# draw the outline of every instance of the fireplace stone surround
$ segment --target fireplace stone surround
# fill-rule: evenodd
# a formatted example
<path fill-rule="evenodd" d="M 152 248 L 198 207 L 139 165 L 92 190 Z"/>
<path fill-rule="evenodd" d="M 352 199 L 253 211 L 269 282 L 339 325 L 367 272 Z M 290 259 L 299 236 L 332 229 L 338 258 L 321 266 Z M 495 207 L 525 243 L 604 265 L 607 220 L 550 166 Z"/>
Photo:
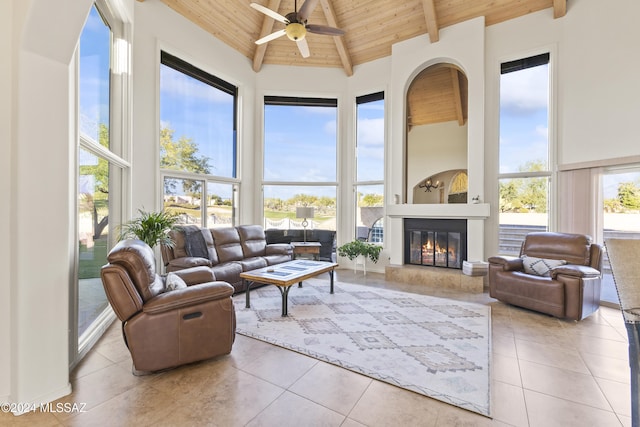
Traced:
<path fill-rule="evenodd" d="M 482 293 L 488 287 L 488 283 L 485 283 L 487 276 L 468 276 L 463 274 L 461 270 L 433 267 L 418 266 L 406 264 L 407 265 L 389 265 L 385 267 L 385 280 L 410 284 L 416 286 L 427 286 L 439 289 L 448 289 L 471 293 Z"/>
<path fill-rule="evenodd" d="M 483 292 L 485 285 L 485 276 L 465 276 L 461 270 L 445 268 L 410 265 L 404 262 L 404 219 L 409 218 L 446 219 L 465 219 L 467 223 L 467 261 L 484 261 L 484 220 L 490 216 L 490 205 L 486 203 L 469 203 L 465 204 L 395 204 L 387 205 L 386 209 L 389 220 L 389 233 L 385 233 L 390 253 L 390 265 L 385 266 L 385 279 L 413 284 L 460 290 L 473 293 Z"/>

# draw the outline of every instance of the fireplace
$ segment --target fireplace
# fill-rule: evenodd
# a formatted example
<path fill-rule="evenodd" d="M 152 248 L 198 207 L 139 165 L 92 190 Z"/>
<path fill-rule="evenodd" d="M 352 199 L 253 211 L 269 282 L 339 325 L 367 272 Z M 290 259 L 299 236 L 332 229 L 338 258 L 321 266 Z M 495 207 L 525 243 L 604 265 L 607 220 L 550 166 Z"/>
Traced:
<path fill-rule="evenodd" d="M 405 264 L 441 267 L 456 269 L 462 269 L 463 262 L 467 257 L 467 219 L 430 219 L 404 218 L 404 234 L 405 240 L 404 260 Z"/>

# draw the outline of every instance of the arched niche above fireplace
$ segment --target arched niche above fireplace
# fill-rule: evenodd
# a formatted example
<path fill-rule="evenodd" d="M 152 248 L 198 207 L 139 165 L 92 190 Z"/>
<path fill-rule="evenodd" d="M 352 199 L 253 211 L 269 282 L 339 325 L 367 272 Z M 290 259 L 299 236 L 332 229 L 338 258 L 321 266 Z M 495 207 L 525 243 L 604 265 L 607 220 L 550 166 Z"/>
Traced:
<path fill-rule="evenodd" d="M 426 179 L 444 171 L 466 171 L 468 167 L 468 135 L 467 131 L 468 83 L 465 73 L 456 65 L 448 63 L 438 63 L 427 67 L 415 76 L 411 82 L 407 91 L 406 154 L 406 173 L 407 203 L 448 203 L 449 191 L 431 192 L 418 188 Z M 448 176 L 447 180 L 450 184 L 452 176 Z"/>
<path fill-rule="evenodd" d="M 414 204 L 432 204 L 455 203 L 467 203 L 468 185 L 468 177 L 466 169 L 455 169 L 441 172 L 425 177 L 413 187 L 412 191 Z"/>

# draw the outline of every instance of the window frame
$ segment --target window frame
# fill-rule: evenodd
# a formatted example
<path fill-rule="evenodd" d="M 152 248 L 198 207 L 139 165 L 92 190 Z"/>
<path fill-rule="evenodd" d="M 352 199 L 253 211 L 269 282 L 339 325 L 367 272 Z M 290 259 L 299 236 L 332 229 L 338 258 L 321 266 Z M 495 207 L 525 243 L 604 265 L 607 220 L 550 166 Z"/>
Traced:
<path fill-rule="evenodd" d="M 97 157 L 106 160 L 109 164 L 110 193 L 113 186 L 113 193 L 109 200 L 109 220 L 112 225 L 126 220 L 131 192 L 131 124 L 130 116 L 131 106 L 131 80 L 130 41 L 132 37 L 131 25 L 124 16 L 118 5 L 109 0 L 95 0 L 90 7 L 95 8 L 105 24 L 110 29 L 109 92 L 109 147 L 104 147 L 92 137 L 80 131 L 80 34 L 74 60 L 75 74 L 75 102 L 76 120 L 75 125 L 77 141 L 75 149 L 75 193 L 75 237 L 80 233 L 79 207 L 77 197 L 79 189 L 80 152 L 84 150 Z M 82 337 L 78 336 L 79 328 L 79 278 L 80 256 L 78 245 L 75 241 L 73 245 L 74 267 L 70 289 L 69 315 L 70 319 L 69 360 L 70 370 L 77 365 L 99 339 L 116 317 L 110 306 L 98 315 Z M 117 240 L 115 231 L 109 233 L 108 248 L 112 247 Z M 113 167 L 120 169 L 120 174 L 110 173 Z"/>
<path fill-rule="evenodd" d="M 553 94 L 552 85 L 552 59 L 551 52 L 547 52 L 529 56 L 515 60 L 501 62 L 500 67 L 500 76 L 509 73 L 546 64 L 550 67 L 548 75 L 549 81 L 548 121 L 547 158 L 548 166 L 546 171 L 500 173 L 500 142 L 498 145 L 498 180 L 502 179 L 525 178 L 547 177 L 551 178 L 555 167 L 555 153 L 551 129 L 553 124 L 552 115 Z M 551 205 L 551 198 L 549 194 L 549 204 Z M 499 110 L 502 107 L 499 101 Z M 543 62 L 543 57 L 548 58 Z M 551 206 L 549 206 L 549 210 L 551 210 Z M 499 91 L 499 97 L 501 92 Z M 500 120 L 500 114 L 498 116 Z"/>
<path fill-rule="evenodd" d="M 321 97 L 306 96 L 272 95 L 264 94 L 262 105 L 262 129 L 261 127 L 262 139 L 261 150 L 262 156 L 260 168 L 261 172 L 260 177 L 262 200 L 259 209 L 263 224 L 266 226 L 265 207 L 265 187 L 327 187 L 335 189 L 335 207 L 336 229 L 339 228 L 340 209 L 339 196 L 339 185 L 338 178 L 340 173 L 339 169 L 340 161 L 340 106 L 339 97 L 329 95 Z M 336 129 L 335 152 L 335 180 L 331 181 L 291 181 L 265 180 L 266 138 L 266 117 L 265 110 L 268 105 L 280 106 L 317 107 L 324 107 L 335 108 Z"/>
<path fill-rule="evenodd" d="M 353 238 L 358 240 L 358 223 L 357 218 L 359 206 L 358 205 L 358 190 L 360 187 L 373 186 L 381 186 L 383 197 L 382 207 L 384 208 L 386 202 L 385 198 L 386 190 L 384 175 L 381 180 L 358 180 L 359 159 L 358 152 L 358 109 L 359 105 L 365 104 L 370 102 L 385 101 L 385 91 L 382 90 L 355 97 L 354 108 L 355 120 L 353 154 L 354 161 L 353 180 L 353 194 L 352 201 L 354 208 L 353 214 L 354 218 Z M 384 140 L 382 149 L 383 159 L 383 165 L 385 164 L 386 156 L 386 115 L 387 111 L 386 102 L 384 103 L 383 118 L 385 126 L 383 133 Z M 385 226 L 386 218 L 383 214 L 382 221 L 382 230 Z M 375 244 L 384 245 L 384 235 L 381 242 Z M 371 228 L 368 233 L 371 234 Z M 374 224 L 378 222 L 378 218 Z"/>
<path fill-rule="evenodd" d="M 606 240 L 605 233 L 612 233 L 609 237 L 636 239 L 639 233 L 632 230 L 625 229 L 607 230 L 605 227 L 605 198 L 604 193 L 605 181 L 607 176 L 627 174 L 640 174 L 640 163 L 632 162 L 625 164 L 620 164 L 603 166 L 592 169 L 591 174 L 596 176 L 596 186 L 597 190 L 594 204 L 596 205 L 594 222 L 596 241 L 603 246 Z M 615 308 L 619 308 L 619 300 L 608 257 L 605 252 L 603 263 L 601 292 L 600 305 L 610 306 Z"/>
<path fill-rule="evenodd" d="M 222 79 L 176 56 L 164 49 L 160 49 L 159 68 L 163 65 L 221 91 L 233 97 L 233 121 L 232 125 L 233 135 L 233 161 L 231 177 L 160 168 L 160 198 L 164 211 L 164 183 L 166 179 L 183 179 L 201 182 L 201 200 L 207 200 L 208 194 L 207 189 L 209 183 L 216 184 L 231 184 L 233 192 L 232 221 L 231 225 L 239 224 L 239 210 L 238 201 L 240 196 L 241 180 L 238 176 L 239 155 L 238 144 L 239 90 L 237 86 Z M 203 227 L 207 225 L 208 216 L 206 202 L 200 209 L 200 223 Z M 158 116 L 158 131 L 160 131 L 161 118 Z M 158 152 L 159 154 L 160 141 L 158 137 Z M 158 163 L 160 166 L 160 159 L 158 155 Z M 161 81 L 158 86 L 160 91 Z M 158 101 L 161 102 L 161 96 Z"/>
<path fill-rule="evenodd" d="M 496 181 L 497 187 L 496 192 L 498 196 L 500 181 L 508 179 L 547 178 L 548 189 L 547 196 L 547 230 L 557 230 L 557 175 L 558 171 L 557 162 L 556 115 L 556 95 L 555 60 L 557 55 L 555 46 L 550 45 L 506 58 L 501 58 L 498 63 L 497 76 L 498 80 L 497 105 L 497 127 L 498 131 L 497 138 L 497 176 Z M 502 106 L 501 99 L 501 75 L 517 71 L 538 66 L 548 64 L 548 92 L 547 115 L 547 169 L 543 171 L 501 173 L 500 145 L 500 123 L 502 118 L 500 112 Z M 500 239 L 500 220 L 498 220 L 497 228 L 498 242 Z M 499 195 L 497 198 L 499 204 Z"/>

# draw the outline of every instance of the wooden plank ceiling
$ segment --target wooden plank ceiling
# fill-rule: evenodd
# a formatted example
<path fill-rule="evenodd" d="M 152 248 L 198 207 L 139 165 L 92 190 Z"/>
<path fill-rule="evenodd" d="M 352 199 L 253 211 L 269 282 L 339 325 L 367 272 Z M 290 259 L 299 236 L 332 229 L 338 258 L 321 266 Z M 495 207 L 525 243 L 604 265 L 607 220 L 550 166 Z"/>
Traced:
<path fill-rule="evenodd" d="M 468 87 L 466 75 L 451 64 L 439 64 L 427 68 L 416 76 L 410 86 L 407 95 L 407 122 L 409 129 L 413 126 L 455 121 L 460 125 L 465 125 L 467 117 L 467 101 Z"/>
<path fill-rule="evenodd" d="M 306 38 L 311 55 L 307 58 L 302 57 L 295 43 L 284 36 L 259 46 L 254 42 L 266 35 L 284 28 L 283 24 L 250 7 L 251 0 L 160 0 L 168 6 L 248 58 L 253 64 L 253 69 L 258 73 L 264 64 L 343 68 L 347 76 L 354 74 L 352 67 L 391 55 L 392 44 L 424 34 L 429 34 L 429 43 L 437 43 L 440 37 L 439 30 L 446 27 L 484 15 L 486 26 L 492 25 L 545 9 L 550 9 L 550 17 L 559 18 L 567 13 L 566 0 L 406 0 L 401 2 L 392 0 L 313 0 L 317 3 L 307 22 L 311 24 L 336 27 L 345 31 L 345 35 L 337 37 L 308 33 Z M 252 0 L 284 16 L 295 10 L 295 0 Z M 455 90 L 454 78 L 461 75 L 446 68 L 438 78 L 450 77 L 447 86 Z M 466 113 L 455 113 L 455 119 L 463 123 Z M 415 113 L 410 121 L 415 125 L 422 122 Z M 450 108 L 465 109 L 459 101 L 457 106 L 454 102 Z M 298 11 L 305 0 L 301 0 L 297 2 Z M 459 82 L 458 91 L 466 89 Z M 462 97 L 466 100 L 466 92 Z"/>

